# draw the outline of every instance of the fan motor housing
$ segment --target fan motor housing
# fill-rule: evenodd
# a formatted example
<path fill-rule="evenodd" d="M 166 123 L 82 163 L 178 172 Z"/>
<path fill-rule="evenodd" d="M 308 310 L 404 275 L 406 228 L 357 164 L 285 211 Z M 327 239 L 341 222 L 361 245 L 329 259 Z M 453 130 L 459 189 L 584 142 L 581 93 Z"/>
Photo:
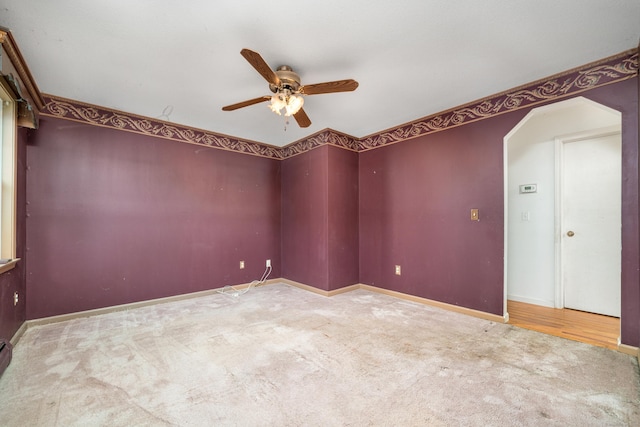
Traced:
<path fill-rule="evenodd" d="M 280 81 L 280 87 L 272 84 L 269 85 L 270 89 L 273 93 L 276 93 L 283 89 L 288 89 L 293 92 L 297 92 L 301 86 L 300 83 L 301 80 L 298 74 L 293 71 L 292 68 L 286 65 L 281 65 L 275 72 Z"/>

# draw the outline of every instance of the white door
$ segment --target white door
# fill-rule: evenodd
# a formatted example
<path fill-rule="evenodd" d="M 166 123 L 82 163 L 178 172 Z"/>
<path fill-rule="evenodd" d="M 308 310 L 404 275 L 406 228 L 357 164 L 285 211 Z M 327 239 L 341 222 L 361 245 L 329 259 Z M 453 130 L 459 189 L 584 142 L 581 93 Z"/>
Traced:
<path fill-rule="evenodd" d="M 621 273 L 621 136 L 617 134 L 592 137 L 564 143 L 562 157 L 562 204 L 561 245 L 562 275 L 564 294 L 564 306 L 568 308 L 620 317 Z"/>

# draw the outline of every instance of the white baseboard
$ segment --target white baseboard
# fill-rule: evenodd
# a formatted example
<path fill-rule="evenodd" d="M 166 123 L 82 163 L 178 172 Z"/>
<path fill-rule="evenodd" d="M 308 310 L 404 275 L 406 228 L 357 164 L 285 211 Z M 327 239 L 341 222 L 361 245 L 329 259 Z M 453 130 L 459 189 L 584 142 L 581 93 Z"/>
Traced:
<path fill-rule="evenodd" d="M 509 300 L 535 305 L 543 306 L 551 308 L 555 308 L 554 302 L 541 299 L 534 298 L 516 295 L 507 295 L 507 299 Z"/>

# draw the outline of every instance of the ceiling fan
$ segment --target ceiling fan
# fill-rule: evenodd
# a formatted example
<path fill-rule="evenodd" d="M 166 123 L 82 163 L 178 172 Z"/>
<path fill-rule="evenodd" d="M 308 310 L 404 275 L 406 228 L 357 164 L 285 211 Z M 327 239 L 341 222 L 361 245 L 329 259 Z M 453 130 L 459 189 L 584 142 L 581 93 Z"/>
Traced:
<path fill-rule="evenodd" d="M 288 65 L 281 65 L 275 72 L 269 67 L 259 53 L 246 49 L 242 49 L 241 54 L 267 81 L 273 95 L 259 97 L 223 107 L 222 111 L 231 111 L 270 100 L 269 108 L 278 115 L 293 116 L 300 127 L 305 128 L 311 125 L 310 119 L 302 108 L 304 102 L 303 95 L 309 95 L 353 91 L 358 87 L 358 82 L 352 79 L 341 80 L 307 85 L 301 85 L 300 77 Z"/>

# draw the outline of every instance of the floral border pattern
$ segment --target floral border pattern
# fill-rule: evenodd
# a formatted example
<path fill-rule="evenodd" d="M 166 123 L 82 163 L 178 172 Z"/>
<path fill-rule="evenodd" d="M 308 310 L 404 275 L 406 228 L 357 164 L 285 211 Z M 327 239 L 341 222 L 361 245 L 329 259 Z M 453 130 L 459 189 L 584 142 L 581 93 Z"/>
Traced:
<path fill-rule="evenodd" d="M 484 119 L 500 114 L 524 108 L 582 92 L 597 87 L 631 78 L 638 75 L 638 50 L 633 50 L 585 67 L 569 71 L 562 74 L 496 95 L 412 122 L 393 129 L 374 134 L 359 140 L 358 151 L 364 151 L 395 143 Z"/>
<path fill-rule="evenodd" d="M 305 152 L 323 145 L 331 145 L 353 151 L 358 151 L 358 140 L 355 138 L 335 131 L 331 129 L 325 129 L 325 130 L 298 141 L 297 141 L 282 148 L 282 158 L 288 158 Z"/>
<path fill-rule="evenodd" d="M 280 160 L 294 156 L 324 145 L 330 145 L 354 151 L 366 151 L 506 113 L 582 92 L 587 90 L 628 79 L 638 75 L 638 51 L 634 49 L 606 59 L 474 102 L 359 139 L 333 130 L 327 129 L 283 147 L 279 147 L 220 134 L 117 111 L 49 95 L 44 95 L 45 105 L 41 115 L 60 118 L 188 143 Z"/>
<path fill-rule="evenodd" d="M 67 119 L 115 129 L 121 130 L 183 142 L 201 145 L 243 153 L 276 159 L 281 159 L 281 149 L 278 147 L 228 136 L 216 133 L 170 123 L 160 120 L 143 117 L 65 99 L 45 94 L 46 105 L 42 115 Z"/>

